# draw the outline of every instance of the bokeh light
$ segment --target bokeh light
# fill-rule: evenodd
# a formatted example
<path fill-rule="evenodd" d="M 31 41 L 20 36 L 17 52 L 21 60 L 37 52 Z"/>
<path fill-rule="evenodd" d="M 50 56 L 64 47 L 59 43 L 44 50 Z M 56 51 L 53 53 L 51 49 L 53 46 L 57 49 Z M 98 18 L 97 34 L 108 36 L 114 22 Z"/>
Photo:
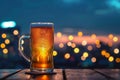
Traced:
<path fill-rule="evenodd" d="M 116 37 L 113 37 L 113 41 L 116 42 L 118 41 L 118 37 L 114 36 Z"/>
<path fill-rule="evenodd" d="M 105 56 L 106 52 L 106 50 L 102 50 L 101 53 L 102 56 Z"/>
<path fill-rule="evenodd" d="M 109 34 L 108 37 L 109 39 L 113 39 L 114 35 L 113 37 L 113 34 Z"/>
<path fill-rule="evenodd" d="M 10 44 L 10 40 L 8 39 L 6 39 L 5 42 L 5 44 Z"/>
<path fill-rule="evenodd" d="M 76 47 L 76 44 L 74 43 L 72 43 L 71 47 L 74 48 Z"/>
<path fill-rule="evenodd" d="M 114 51 L 115 54 L 118 54 L 119 53 L 119 49 L 117 48 L 115 48 Z"/>
<path fill-rule="evenodd" d="M 4 33 L 0 36 L 2 36 L 2 38 L 6 38 L 7 36 L 8 35 Z"/>
<path fill-rule="evenodd" d="M 96 34 L 92 34 L 91 37 L 92 39 L 96 39 Z"/>
<path fill-rule="evenodd" d="M 106 52 L 104 56 L 107 58 L 111 57 L 110 56 L 110 53 Z"/>
<path fill-rule="evenodd" d="M 72 42 L 67 42 L 67 46 L 71 46 L 72 44 Z"/>
<path fill-rule="evenodd" d="M 5 48 L 7 46 L 3 43 L 2 42 L 0 46 L 2 47 L 0 48 Z"/>
<path fill-rule="evenodd" d="M 60 38 L 62 37 L 62 33 L 61 32 L 57 32 L 57 37 Z"/>
<path fill-rule="evenodd" d="M 114 57 L 112 56 L 111 56 L 108 58 L 109 62 L 113 62 L 114 61 Z"/>
<path fill-rule="evenodd" d="M 74 48 L 74 53 L 79 53 L 80 51 L 80 49 L 78 48 Z"/>
<path fill-rule="evenodd" d="M 82 56 L 81 55 L 81 60 L 84 61 L 86 60 L 86 57 Z"/>
<path fill-rule="evenodd" d="M 88 48 L 87 49 L 90 51 L 94 50 L 92 49 L 94 48 L 90 45 L 86 47 Z"/>
<path fill-rule="evenodd" d="M 62 44 L 61 42 L 59 45 L 60 48 L 63 48 L 64 46 L 63 42 Z"/>
<path fill-rule="evenodd" d="M 71 42 L 74 38 L 73 35 L 69 35 L 68 38 Z"/>
<path fill-rule="evenodd" d="M 86 46 L 87 45 L 87 41 L 83 40 L 82 43 L 83 46 Z"/>
<path fill-rule="evenodd" d="M 92 57 L 91 60 L 94 64 L 96 62 L 96 58 L 94 57 Z"/>
<path fill-rule="evenodd" d="M 64 57 L 65 59 L 69 59 L 70 58 L 70 54 L 69 53 L 65 53 Z"/>
<path fill-rule="evenodd" d="M 87 58 L 89 56 L 88 52 L 84 52 L 83 54 L 84 55 L 82 56 Z"/>
<path fill-rule="evenodd" d="M 81 37 L 83 36 L 83 32 L 78 32 L 78 36 Z"/>
<path fill-rule="evenodd" d="M 13 33 L 14 35 L 18 35 L 19 33 L 19 31 L 18 30 L 14 30 Z"/>
<path fill-rule="evenodd" d="M 120 58 L 117 58 L 115 59 L 116 63 L 120 63 Z"/>
<path fill-rule="evenodd" d="M 3 53 L 6 54 L 8 53 L 8 49 L 4 48 L 6 49 L 3 49 Z"/>
<path fill-rule="evenodd" d="M 53 52 L 53 56 L 57 56 L 58 55 L 57 51 L 54 50 Z"/>

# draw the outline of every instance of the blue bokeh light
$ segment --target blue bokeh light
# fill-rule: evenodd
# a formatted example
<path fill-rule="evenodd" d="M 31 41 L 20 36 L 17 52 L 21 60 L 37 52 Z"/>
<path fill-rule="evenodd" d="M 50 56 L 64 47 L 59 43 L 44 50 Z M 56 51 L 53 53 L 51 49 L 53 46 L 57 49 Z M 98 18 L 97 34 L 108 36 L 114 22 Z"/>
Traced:
<path fill-rule="evenodd" d="M 117 8 L 115 9 L 120 9 L 120 0 L 108 0 L 109 5 L 112 7 Z"/>
<path fill-rule="evenodd" d="M 14 21 L 5 21 L 1 23 L 1 28 L 14 28 L 16 26 L 16 22 Z"/>

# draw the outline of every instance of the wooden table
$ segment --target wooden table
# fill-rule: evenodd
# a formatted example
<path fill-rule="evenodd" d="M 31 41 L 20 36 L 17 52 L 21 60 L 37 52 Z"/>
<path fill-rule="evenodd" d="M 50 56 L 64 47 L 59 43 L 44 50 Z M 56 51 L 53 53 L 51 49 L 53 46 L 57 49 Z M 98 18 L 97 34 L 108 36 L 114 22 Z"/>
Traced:
<path fill-rule="evenodd" d="M 120 80 L 120 69 L 54 69 L 54 72 L 56 72 L 56 74 L 46 75 L 37 75 L 37 76 L 25 74 L 25 72 L 29 72 L 31 70 L 27 69 L 22 69 L 24 70 L 18 69 L 0 69 L 0 80 Z"/>

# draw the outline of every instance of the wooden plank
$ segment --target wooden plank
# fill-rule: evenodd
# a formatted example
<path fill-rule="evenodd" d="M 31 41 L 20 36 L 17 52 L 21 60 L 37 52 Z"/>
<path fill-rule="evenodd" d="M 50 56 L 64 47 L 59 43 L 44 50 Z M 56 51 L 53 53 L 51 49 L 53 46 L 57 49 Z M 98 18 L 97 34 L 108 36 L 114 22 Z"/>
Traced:
<path fill-rule="evenodd" d="M 24 69 L 26 70 L 23 70 L 16 74 L 6 79 L 7 80 L 63 80 L 62 69 L 56 69 L 53 71 L 57 73 L 56 74 L 50 75 L 41 75 L 37 76 L 39 75 L 36 76 L 25 74 L 25 72 L 29 72 L 31 70 L 27 69 Z"/>
<path fill-rule="evenodd" d="M 0 80 L 2 79 L 6 79 L 4 78 L 8 77 L 13 74 L 21 70 L 22 69 L 0 69 Z"/>
<path fill-rule="evenodd" d="M 104 75 L 106 77 L 110 78 L 114 80 L 120 80 L 120 69 L 95 69 L 95 71 L 102 75 Z"/>
<path fill-rule="evenodd" d="M 107 79 L 103 76 L 99 74 L 92 70 L 88 69 L 67 69 L 65 70 L 66 80 L 105 80 Z"/>

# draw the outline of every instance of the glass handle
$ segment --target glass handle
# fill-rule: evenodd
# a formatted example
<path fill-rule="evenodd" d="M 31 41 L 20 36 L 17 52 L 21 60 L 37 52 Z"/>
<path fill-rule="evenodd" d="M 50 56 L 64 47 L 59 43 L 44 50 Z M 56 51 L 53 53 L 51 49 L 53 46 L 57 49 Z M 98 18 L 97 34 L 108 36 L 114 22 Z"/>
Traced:
<path fill-rule="evenodd" d="M 29 63 L 30 61 L 30 59 L 25 56 L 22 50 L 22 40 L 25 39 L 30 39 L 30 36 L 23 35 L 19 38 L 19 42 L 18 49 L 23 58 L 27 60 Z"/>

